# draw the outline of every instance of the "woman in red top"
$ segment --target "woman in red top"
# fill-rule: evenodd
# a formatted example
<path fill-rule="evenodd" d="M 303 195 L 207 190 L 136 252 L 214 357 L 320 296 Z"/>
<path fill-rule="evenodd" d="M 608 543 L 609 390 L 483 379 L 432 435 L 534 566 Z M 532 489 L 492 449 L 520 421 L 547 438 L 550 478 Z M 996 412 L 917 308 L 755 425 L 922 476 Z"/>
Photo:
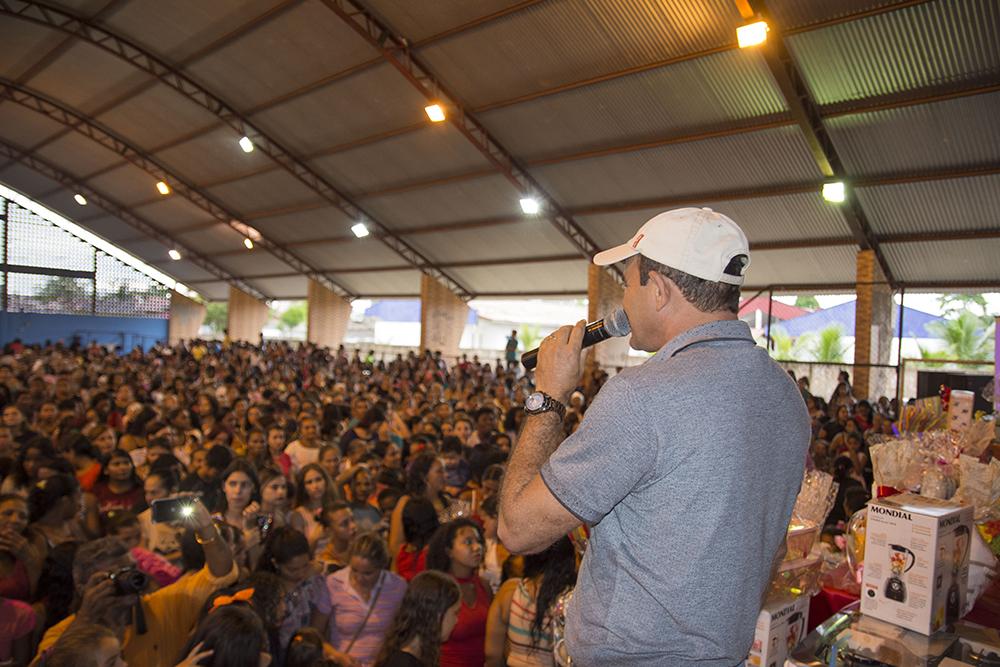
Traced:
<path fill-rule="evenodd" d="M 484 538 L 480 525 L 469 519 L 459 519 L 442 525 L 428 544 L 427 568 L 449 573 L 458 583 L 463 596 L 457 623 L 449 638 L 441 647 L 440 667 L 461 667 L 484 664 L 486 627 L 488 612 L 492 597 L 491 589 L 478 574 L 484 551 Z"/>
<path fill-rule="evenodd" d="M 434 506 L 429 500 L 417 497 L 409 501 L 403 511 L 402 516 L 403 531 L 405 540 L 397 552 L 393 570 L 408 581 L 412 580 L 415 576 L 426 569 L 427 544 L 439 526 L 437 511 Z"/>
<path fill-rule="evenodd" d="M 85 499 L 89 514 L 95 510 L 102 515 L 112 510 L 127 510 L 137 514 L 146 508 L 143 484 L 137 474 L 132 460 L 129 454 L 123 450 L 117 448 L 110 455 L 102 467 L 101 475 L 93 487 L 91 493 L 86 494 Z M 88 528 L 92 528 L 91 517 L 88 516 Z"/>

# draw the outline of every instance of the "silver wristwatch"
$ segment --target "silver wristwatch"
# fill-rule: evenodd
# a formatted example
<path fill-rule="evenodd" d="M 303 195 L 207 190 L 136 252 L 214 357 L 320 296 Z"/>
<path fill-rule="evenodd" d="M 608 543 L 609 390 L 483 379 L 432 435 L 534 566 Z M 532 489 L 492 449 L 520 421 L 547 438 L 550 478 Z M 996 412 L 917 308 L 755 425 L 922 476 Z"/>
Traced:
<path fill-rule="evenodd" d="M 527 396 L 524 406 L 526 414 L 531 415 L 535 415 L 551 411 L 556 412 L 562 420 L 565 418 L 566 409 L 565 405 L 544 392 L 536 391 Z"/>

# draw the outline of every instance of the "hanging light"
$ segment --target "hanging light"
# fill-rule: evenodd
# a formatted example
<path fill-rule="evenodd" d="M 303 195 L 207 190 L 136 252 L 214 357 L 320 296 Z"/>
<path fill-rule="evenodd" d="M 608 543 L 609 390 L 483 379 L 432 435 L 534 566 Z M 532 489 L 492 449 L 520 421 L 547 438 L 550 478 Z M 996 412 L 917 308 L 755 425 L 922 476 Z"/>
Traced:
<path fill-rule="evenodd" d="M 766 41 L 769 28 L 767 23 L 761 20 L 741 26 L 737 28 L 737 33 L 738 47 L 745 48 L 761 44 Z"/>
<path fill-rule="evenodd" d="M 351 227 L 351 230 L 357 238 L 363 238 L 369 235 L 369 231 L 365 224 L 360 221 Z"/>
<path fill-rule="evenodd" d="M 166 195 L 170 194 L 171 190 L 169 186 L 166 182 L 162 180 L 156 183 L 156 188 L 161 195 Z"/>
<path fill-rule="evenodd" d="M 532 197 L 525 197 L 520 199 L 520 205 L 523 212 L 528 215 L 535 215 L 539 213 L 541 208 L 540 202 L 536 199 Z"/>
<path fill-rule="evenodd" d="M 443 107 L 440 103 L 435 103 L 425 107 L 425 112 L 431 121 L 436 122 L 442 122 L 447 118 Z"/>
<path fill-rule="evenodd" d="M 181 255 L 179 251 L 175 249 L 170 249 L 168 252 L 169 257 L 174 261 L 178 261 L 181 259 Z"/>
<path fill-rule="evenodd" d="M 244 245 L 248 250 L 252 250 L 254 247 L 253 241 L 248 237 L 245 237 L 243 243 Z"/>
<path fill-rule="evenodd" d="M 241 148 L 244 152 L 249 153 L 254 150 L 254 145 L 248 136 L 244 136 L 239 139 L 239 144 Z"/>
<path fill-rule="evenodd" d="M 86 198 L 81 194 L 78 193 L 74 195 L 74 200 L 81 206 L 86 206 L 87 202 Z"/>
<path fill-rule="evenodd" d="M 822 190 L 822 195 L 825 200 L 832 203 L 841 203 L 845 201 L 846 197 L 846 190 L 844 182 L 841 181 L 824 183 Z"/>

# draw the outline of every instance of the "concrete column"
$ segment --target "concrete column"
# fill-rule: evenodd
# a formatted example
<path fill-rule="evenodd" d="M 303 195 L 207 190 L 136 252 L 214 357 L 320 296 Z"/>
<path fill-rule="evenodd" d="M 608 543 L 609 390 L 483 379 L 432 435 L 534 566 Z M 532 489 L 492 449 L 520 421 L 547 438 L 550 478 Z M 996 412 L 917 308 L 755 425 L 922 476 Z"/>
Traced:
<path fill-rule="evenodd" d="M 426 274 L 421 275 L 421 329 L 420 346 L 421 350 L 440 351 L 449 363 L 458 356 L 459 346 L 469 312 L 468 305 L 444 285 Z"/>
<path fill-rule="evenodd" d="M 255 344 L 259 343 L 261 332 L 269 317 L 269 309 L 265 303 L 248 294 L 231 286 L 228 305 L 228 332 L 231 340 L 249 342 Z"/>
<path fill-rule="evenodd" d="M 343 341 L 346 334 L 351 312 L 351 303 L 335 293 L 314 279 L 309 279 L 308 283 L 307 340 L 318 345 L 336 349 Z"/>
<path fill-rule="evenodd" d="M 206 306 L 175 291 L 171 291 L 168 327 L 168 340 L 170 345 L 174 345 L 183 340 L 189 340 L 197 338 L 198 332 L 206 316 Z"/>
<path fill-rule="evenodd" d="M 588 323 L 602 318 L 622 306 L 624 290 L 603 267 L 591 264 L 588 268 Z M 595 364 L 613 374 L 616 368 L 627 366 L 630 336 L 618 338 L 612 338 L 588 349 L 584 367 L 589 371 Z"/>
<path fill-rule="evenodd" d="M 893 335 L 893 309 L 892 291 L 878 264 L 874 251 L 870 250 L 860 250 L 857 255 L 856 291 L 855 350 L 852 382 L 855 398 L 869 398 L 871 386 L 871 373 L 868 367 L 857 365 L 871 363 L 886 364 L 890 362 L 891 346 Z"/>

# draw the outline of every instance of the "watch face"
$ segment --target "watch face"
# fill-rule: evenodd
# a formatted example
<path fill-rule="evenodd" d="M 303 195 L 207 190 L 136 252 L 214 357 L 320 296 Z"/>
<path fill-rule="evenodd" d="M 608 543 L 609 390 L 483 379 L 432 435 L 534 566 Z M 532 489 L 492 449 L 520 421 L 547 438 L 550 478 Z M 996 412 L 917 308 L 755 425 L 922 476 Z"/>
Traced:
<path fill-rule="evenodd" d="M 525 401 L 525 409 L 528 411 L 534 411 L 538 410 L 543 406 L 544 400 L 544 395 L 540 392 L 534 392 L 527 397 Z"/>

